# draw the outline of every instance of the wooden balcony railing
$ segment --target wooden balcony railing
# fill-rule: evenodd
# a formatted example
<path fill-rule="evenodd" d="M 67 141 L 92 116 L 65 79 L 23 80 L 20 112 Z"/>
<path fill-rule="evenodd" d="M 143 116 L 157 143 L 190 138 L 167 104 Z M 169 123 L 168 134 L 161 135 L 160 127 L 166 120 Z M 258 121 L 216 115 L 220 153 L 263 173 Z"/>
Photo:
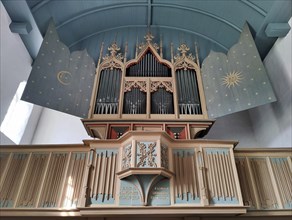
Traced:
<path fill-rule="evenodd" d="M 0 163 L 0 210 L 2 216 L 15 216 L 19 215 L 36 216 L 96 216 L 125 213 L 130 214 L 147 214 L 147 210 L 152 210 L 153 213 L 166 215 L 170 212 L 181 215 L 197 214 L 262 215 L 290 215 L 292 207 L 292 178 L 291 153 L 290 149 L 232 150 L 236 142 L 226 141 L 194 140 L 174 140 L 164 132 L 154 132 L 136 131 L 127 133 L 117 140 L 91 140 L 79 145 L 53 145 L 5 147 L 1 146 Z"/>

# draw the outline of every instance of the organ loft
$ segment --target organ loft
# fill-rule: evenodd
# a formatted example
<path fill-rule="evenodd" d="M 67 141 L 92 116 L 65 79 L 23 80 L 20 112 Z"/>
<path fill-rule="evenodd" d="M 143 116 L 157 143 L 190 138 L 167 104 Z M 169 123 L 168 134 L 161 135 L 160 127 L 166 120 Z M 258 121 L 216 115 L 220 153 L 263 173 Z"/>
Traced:
<path fill-rule="evenodd" d="M 236 150 L 237 141 L 203 139 L 215 121 L 208 116 L 207 101 L 202 77 L 204 77 L 198 53 L 198 45 L 181 44 L 176 47 L 169 45 L 170 59 L 164 59 L 162 41 L 157 42 L 151 33 L 147 33 L 143 42 L 135 44 L 135 56 L 127 61 L 128 43 L 123 44 L 124 52 L 116 42 L 109 45 L 102 44 L 94 78 L 88 116 L 82 122 L 87 132 L 92 138 L 79 145 L 53 145 L 13 147 L 1 147 L 1 165 L 0 198 L 1 216 L 58 216 L 93 217 L 118 216 L 156 216 L 167 219 L 170 215 L 179 218 L 190 216 L 251 216 L 280 215 L 287 216 L 291 213 L 292 197 L 291 185 L 292 177 L 291 152 L 284 149 L 273 150 L 249 149 Z M 230 86 L 239 82 L 242 78 L 239 72 L 224 80 Z M 64 72 L 57 79 L 62 82 L 71 77 Z M 192 55 L 190 47 L 195 48 Z"/>

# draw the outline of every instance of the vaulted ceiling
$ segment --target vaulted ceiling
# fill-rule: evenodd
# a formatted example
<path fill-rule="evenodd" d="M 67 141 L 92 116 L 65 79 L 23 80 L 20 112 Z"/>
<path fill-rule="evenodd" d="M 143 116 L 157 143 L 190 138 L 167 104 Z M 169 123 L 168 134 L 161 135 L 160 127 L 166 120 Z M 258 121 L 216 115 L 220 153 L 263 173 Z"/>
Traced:
<path fill-rule="evenodd" d="M 116 40 L 123 50 L 124 43 L 129 41 L 129 56 L 133 57 L 136 40 L 142 43 L 144 34 L 149 30 L 155 35 L 157 43 L 162 38 L 166 59 L 169 55 L 169 45 L 172 41 L 176 46 L 185 41 L 192 49 L 195 41 L 199 44 L 201 58 L 206 57 L 211 50 L 225 52 L 238 41 L 239 35 L 246 21 L 249 25 L 262 58 L 267 54 L 277 38 L 286 34 L 290 28 L 287 22 L 291 16 L 291 0 L 174 0 L 90 0 L 65 0 L 61 1 L 47 0 L 35 0 L 17 1 L 1 0 L 15 25 L 12 25 L 12 31 L 20 33 L 23 40 L 33 58 L 35 58 L 41 42 L 41 37 L 45 34 L 49 21 L 53 19 L 61 39 L 71 50 L 87 49 L 90 55 L 97 61 L 98 51 L 102 41 L 107 45 Z"/>

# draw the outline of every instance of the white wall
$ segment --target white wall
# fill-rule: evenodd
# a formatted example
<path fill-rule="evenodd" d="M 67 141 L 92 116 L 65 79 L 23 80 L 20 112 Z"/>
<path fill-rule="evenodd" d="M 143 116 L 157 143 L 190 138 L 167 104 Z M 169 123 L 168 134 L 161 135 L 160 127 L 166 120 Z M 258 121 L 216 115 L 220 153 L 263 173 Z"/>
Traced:
<path fill-rule="evenodd" d="M 205 139 L 233 140 L 238 141 L 240 141 L 236 148 L 242 148 L 240 147 L 248 148 L 257 146 L 257 142 L 255 137 L 253 131 L 252 123 L 251 123 L 249 115 L 247 111 L 243 111 L 236 113 L 232 114 L 222 117 L 218 118 L 215 122 L 215 123 L 209 132 L 205 137 Z"/>
<path fill-rule="evenodd" d="M 0 46 L 1 50 L 0 59 L 0 89 L 1 99 L 0 103 L 1 115 L 1 119 L 0 123 L 2 122 L 5 116 L 11 101 L 18 87 L 19 83 L 28 79 L 29 74 L 31 70 L 31 66 L 32 60 L 23 43 L 19 35 L 14 33 L 11 33 L 9 27 L 11 20 L 4 7 L 1 1 L 0 3 L 1 27 L 0 35 L 1 34 Z M 42 107 L 34 106 L 30 119 L 29 119 L 27 128 L 20 143 L 21 144 L 30 144 L 32 139 L 39 116 L 41 113 Z M 3 134 L 1 132 L 0 143 L 3 144 L 15 144 Z"/>
<path fill-rule="evenodd" d="M 268 147 L 292 147 L 292 128 L 291 130 L 292 124 L 291 118 L 292 112 L 291 104 L 292 98 L 292 85 L 291 50 L 291 29 L 287 36 L 283 38 L 279 38 L 276 42 L 274 46 L 264 60 L 265 67 L 272 82 L 273 87 L 278 100 L 274 103 L 266 105 L 250 110 L 250 115 L 253 125 L 254 132 L 259 146 Z M 290 27 L 292 22 L 290 18 Z"/>
<path fill-rule="evenodd" d="M 39 121 L 38 126 L 31 144 L 64 144 L 71 143 L 69 144 L 78 143 L 82 143 L 82 139 L 91 139 L 87 134 L 85 129 L 82 124 L 80 118 L 50 109 L 44 108 L 41 117 Z"/>

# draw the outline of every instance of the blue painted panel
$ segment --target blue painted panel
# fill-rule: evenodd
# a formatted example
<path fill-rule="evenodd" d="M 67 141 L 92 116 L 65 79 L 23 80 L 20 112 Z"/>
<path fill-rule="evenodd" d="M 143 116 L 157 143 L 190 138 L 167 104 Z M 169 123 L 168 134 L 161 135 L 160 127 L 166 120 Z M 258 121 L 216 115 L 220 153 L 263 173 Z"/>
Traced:
<path fill-rule="evenodd" d="M 213 118 L 217 118 L 222 116 L 252 108 L 258 106 L 276 101 L 276 98 L 270 82 L 258 52 L 254 41 L 247 24 L 246 24 L 241 34 L 239 41 L 228 51 L 227 55 L 221 53 L 211 52 L 203 62 L 202 67 L 202 76 L 204 89 L 209 117 Z"/>
<path fill-rule="evenodd" d="M 220 198 L 216 197 L 212 197 L 210 203 L 213 204 L 221 204 L 228 205 L 239 204 L 239 200 L 238 202 L 237 198 L 233 197 L 225 197 L 227 198 L 219 197 Z"/>
<path fill-rule="evenodd" d="M 284 208 L 287 209 L 292 209 L 292 201 L 289 202 L 285 204 L 284 203 Z"/>
<path fill-rule="evenodd" d="M 287 158 L 271 158 L 271 161 L 274 163 L 280 164 L 284 163 L 288 163 L 288 162 Z"/>
<path fill-rule="evenodd" d="M 37 57 L 34 63 L 25 89 L 22 96 L 22 100 L 26 101 L 45 107 L 60 111 L 80 117 L 87 117 L 89 109 L 90 98 L 92 91 L 95 72 L 95 63 L 86 51 L 77 51 L 70 54 L 69 50 L 59 39 L 53 23 L 50 23 L 49 27 Z"/>
<path fill-rule="evenodd" d="M 98 155 L 103 154 L 103 155 L 108 157 L 109 156 L 113 154 L 117 154 L 118 153 L 118 149 L 95 149 L 96 154 Z"/>
<path fill-rule="evenodd" d="M 14 201 L 10 200 L 8 200 L 4 201 L 0 200 L 0 207 L 7 208 L 12 208 L 14 203 Z"/>
<path fill-rule="evenodd" d="M 110 204 L 114 204 L 114 202 L 115 202 L 113 197 L 112 195 L 102 194 L 97 194 L 99 195 L 92 197 L 94 198 L 90 198 L 89 206 L 91 204 L 106 205 Z"/>
<path fill-rule="evenodd" d="M 185 149 L 173 149 L 173 154 L 177 155 L 181 157 L 184 157 L 188 155 L 194 155 L 195 151 L 194 153 L 194 149 L 187 148 Z"/>
<path fill-rule="evenodd" d="M 138 188 L 136 185 L 127 180 L 121 180 L 120 190 L 119 199 L 119 205 L 124 206 L 130 206 L 128 205 L 134 206 L 138 206 L 143 205 L 142 198 Z"/>
<path fill-rule="evenodd" d="M 205 148 L 205 149 L 204 151 L 208 154 L 220 154 L 229 155 L 229 151 L 230 151 L 229 149 L 225 149 L 211 148 Z"/>
<path fill-rule="evenodd" d="M 167 179 L 163 179 L 155 185 L 149 194 L 149 205 L 152 206 L 166 206 L 171 204 L 170 199 L 170 187 L 169 180 Z"/>
<path fill-rule="evenodd" d="M 189 193 L 185 194 L 184 194 L 180 197 L 176 197 L 175 199 L 175 203 L 178 204 L 197 204 L 201 202 L 199 201 L 201 201 L 199 197 L 195 197 L 193 196 Z"/>

